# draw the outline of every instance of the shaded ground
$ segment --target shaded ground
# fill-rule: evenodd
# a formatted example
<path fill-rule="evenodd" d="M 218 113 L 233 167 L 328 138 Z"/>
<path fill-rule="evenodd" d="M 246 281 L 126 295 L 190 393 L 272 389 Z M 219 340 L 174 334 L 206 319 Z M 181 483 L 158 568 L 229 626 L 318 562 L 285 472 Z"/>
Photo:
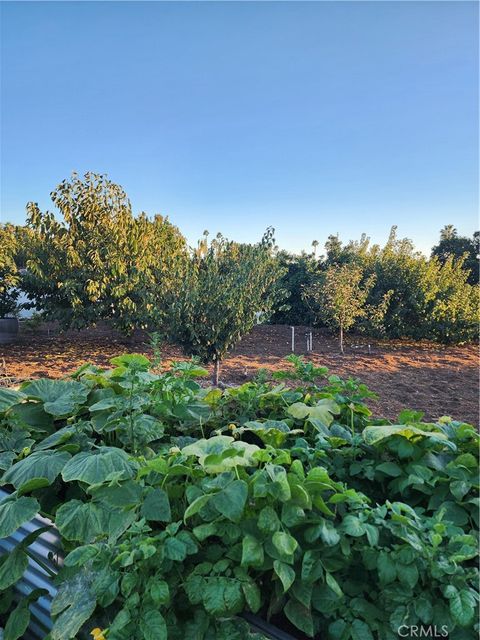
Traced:
<path fill-rule="evenodd" d="M 307 357 L 316 364 L 328 366 L 331 372 L 344 377 L 357 376 L 379 395 L 379 400 L 370 404 L 375 413 L 392 419 L 405 407 L 424 411 L 428 420 L 446 415 L 478 425 L 479 413 L 478 351 L 475 345 L 449 347 L 427 342 L 383 341 L 354 337 L 349 338 L 344 356 L 339 353 L 336 341 L 322 331 L 315 331 L 313 338 L 313 352 Z M 22 332 L 16 344 L 0 345 L 0 384 L 16 384 L 26 379 L 40 377 L 61 377 L 73 371 L 87 361 L 105 367 L 112 356 L 131 351 L 140 352 L 152 357 L 146 334 L 139 334 L 129 341 L 104 327 L 78 332 L 59 333 L 53 329 L 42 328 L 33 332 Z M 260 367 L 274 370 L 286 367 L 283 358 L 291 352 L 291 329 L 285 325 L 257 326 L 238 346 L 223 365 L 222 380 L 227 383 L 240 383 L 252 378 Z M 165 363 L 184 357 L 178 347 L 164 346 L 161 352 Z M 300 354 L 305 352 L 305 328 L 296 327 L 296 353 Z"/>

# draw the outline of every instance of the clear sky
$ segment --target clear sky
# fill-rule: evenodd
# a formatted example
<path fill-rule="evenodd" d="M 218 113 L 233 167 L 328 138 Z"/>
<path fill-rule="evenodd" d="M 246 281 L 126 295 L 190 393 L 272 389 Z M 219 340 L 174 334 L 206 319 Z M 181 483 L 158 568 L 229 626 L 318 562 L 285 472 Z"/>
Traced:
<path fill-rule="evenodd" d="M 48 208 L 50 190 L 74 170 L 103 172 L 126 189 L 135 211 L 167 214 L 193 244 L 205 229 L 241 241 L 256 241 L 267 226 L 274 225 L 279 246 L 296 251 L 309 248 L 313 238 L 323 244 L 329 234 L 339 232 L 342 239 L 358 238 L 364 230 L 375 241 L 384 242 L 391 224 L 399 224 L 399 235 L 411 237 L 422 250 L 429 251 L 443 225 L 451 223 L 468 236 L 478 227 L 478 5 L 474 2 L 2 2 L 2 134 L 1 153 L 2 221 L 24 222 L 26 201 L 33 200 Z"/>

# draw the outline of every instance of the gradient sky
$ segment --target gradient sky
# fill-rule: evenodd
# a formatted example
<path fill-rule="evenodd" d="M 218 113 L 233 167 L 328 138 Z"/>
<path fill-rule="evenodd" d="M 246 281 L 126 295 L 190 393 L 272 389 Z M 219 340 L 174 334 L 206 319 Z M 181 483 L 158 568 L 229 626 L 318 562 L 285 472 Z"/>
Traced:
<path fill-rule="evenodd" d="M 478 227 L 478 5 L 474 2 L 430 2 L 2 2 L 1 173 L 1 219 L 22 223 L 25 218 L 25 203 L 31 199 L 49 208 L 49 191 L 74 170 L 103 172 L 126 189 L 135 211 L 167 214 L 193 244 L 205 229 L 241 241 L 257 241 L 267 226 L 274 225 L 279 246 L 296 251 L 309 248 L 313 238 L 323 244 L 329 234 L 339 232 L 342 239 L 358 238 L 363 231 L 381 243 L 394 223 L 425 252 L 437 241 L 439 229 L 450 222 L 468 236 Z"/>

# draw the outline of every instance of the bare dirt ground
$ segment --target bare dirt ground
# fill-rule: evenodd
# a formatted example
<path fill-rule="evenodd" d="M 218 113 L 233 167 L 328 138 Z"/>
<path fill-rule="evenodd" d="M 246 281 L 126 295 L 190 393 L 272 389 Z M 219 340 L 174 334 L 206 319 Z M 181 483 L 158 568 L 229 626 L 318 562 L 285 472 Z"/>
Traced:
<path fill-rule="evenodd" d="M 313 335 L 313 352 L 306 357 L 317 365 L 327 366 L 331 372 L 344 377 L 358 377 L 379 395 L 379 399 L 369 403 L 375 414 L 394 419 L 402 409 L 407 407 L 425 412 L 426 420 L 445 415 L 479 425 L 479 408 L 478 349 L 476 345 L 456 346 L 445 346 L 427 342 L 383 341 L 354 336 L 348 337 L 344 356 L 340 354 L 336 340 L 320 329 Z M 75 332 L 60 333 L 54 328 L 43 327 L 32 332 L 22 331 L 17 342 L 9 345 L 0 345 L 0 384 L 17 384 L 26 379 L 42 377 L 61 377 L 67 375 L 84 363 L 91 362 L 100 366 L 108 366 L 110 358 L 125 352 L 139 352 L 151 357 L 152 353 L 147 335 L 139 333 L 129 340 L 104 327 Z M 284 357 L 291 352 L 291 329 L 285 325 L 257 326 L 224 362 L 221 377 L 224 382 L 238 384 L 252 378 L 260 367 L 274 371 L 285 367 Z M 162 348 L 162 357 L 166 366 L 173 359 L 185 358 L 177 347 L 166 345 Z M 306 348 L 305 327 L 296 327 L 296 354 L 303 354 Z"/>

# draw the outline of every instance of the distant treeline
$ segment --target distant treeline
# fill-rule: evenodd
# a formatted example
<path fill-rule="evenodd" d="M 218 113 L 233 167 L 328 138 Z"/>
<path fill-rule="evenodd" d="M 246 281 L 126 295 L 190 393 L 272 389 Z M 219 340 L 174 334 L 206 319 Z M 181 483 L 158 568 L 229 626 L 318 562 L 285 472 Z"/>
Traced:
<path fill-rule="evenodd" d="M 408 239 L 397 240 L 395 226 L 385 246 L 372 245 L 366 236 L 344 245 L 337 236 L 329 236 L 323 256 L 316 256 L 318 243 L 313 241 L 312 252 L 293 255 L 277 249 L 271 228 L 257 244 L 234 243 L 219 234 L 211 241 L 206 231 L 196 247 L 190 248 L 181 232 L 163 216 L 133 215 L 131 204 L 123 189 L 103 175 L 90 173 L 63 181 L 50 195 L 58 213 L 42 212 L 34 202 L 27 204 L 27 222 L 25 226 L 0 225 L 0 317 L 16 314 L 19 291 L 26 292 L 31 305 L 46 319 L 59 321 L 64 328 L 80 328 L 106 320 L 126 334 L 141 326 L 183 346 L 188 353 L 217 362 L 255 323 L 259 312 L 271 322 L 301 325 L 325 325 L 340 333 L 353 329 L 378 336 L 425 338 L 447 342 L 462 342 L 474 339 L 477 333 L 479 289 L 478 232 L 472 239 L 459 236 L 452 225 L 444 228 L 430 258 L 423 256 Z"/>
<path fill-rule="evenodd" d="M 327 279 L 333 289 L 341 287 L 339 279 L 342 271 L 350 282 L 358 280 L 357 294 L 364 292 L 364 286 L 368 287 L 363 309 L 350 326 L 375 336 L 425 338 L 446 342 L 461 342 L 476 338 L 478 327 L 480 233 L 476 232 L 472 238 L 460 237 L 452 224 L 441 229 L 439 243 L 434 246 L 429 259 L 416 249 L 410 239 L 397 239 L 396 227 L 392 227 L 388 241 L 383 247 L 371 243 L 365 234 L 359 241 L 351 241 L 345 244 L 336 236 L 330 236 L 325 246 L 325 255 L 316 257 L 317 244 L 314 240 L 312 252 L 293 255 L 283 251 L 278 252 L 278 259 L 285 272 L 280 282 L 288 294 L 283 304 L 272 316 L 271 322 L 298 325 L 327 325 L 331 319 L 322 302 L 322 282 L 324 294 Z M 337 278 L 331 278 L 336 271 Z"/>

